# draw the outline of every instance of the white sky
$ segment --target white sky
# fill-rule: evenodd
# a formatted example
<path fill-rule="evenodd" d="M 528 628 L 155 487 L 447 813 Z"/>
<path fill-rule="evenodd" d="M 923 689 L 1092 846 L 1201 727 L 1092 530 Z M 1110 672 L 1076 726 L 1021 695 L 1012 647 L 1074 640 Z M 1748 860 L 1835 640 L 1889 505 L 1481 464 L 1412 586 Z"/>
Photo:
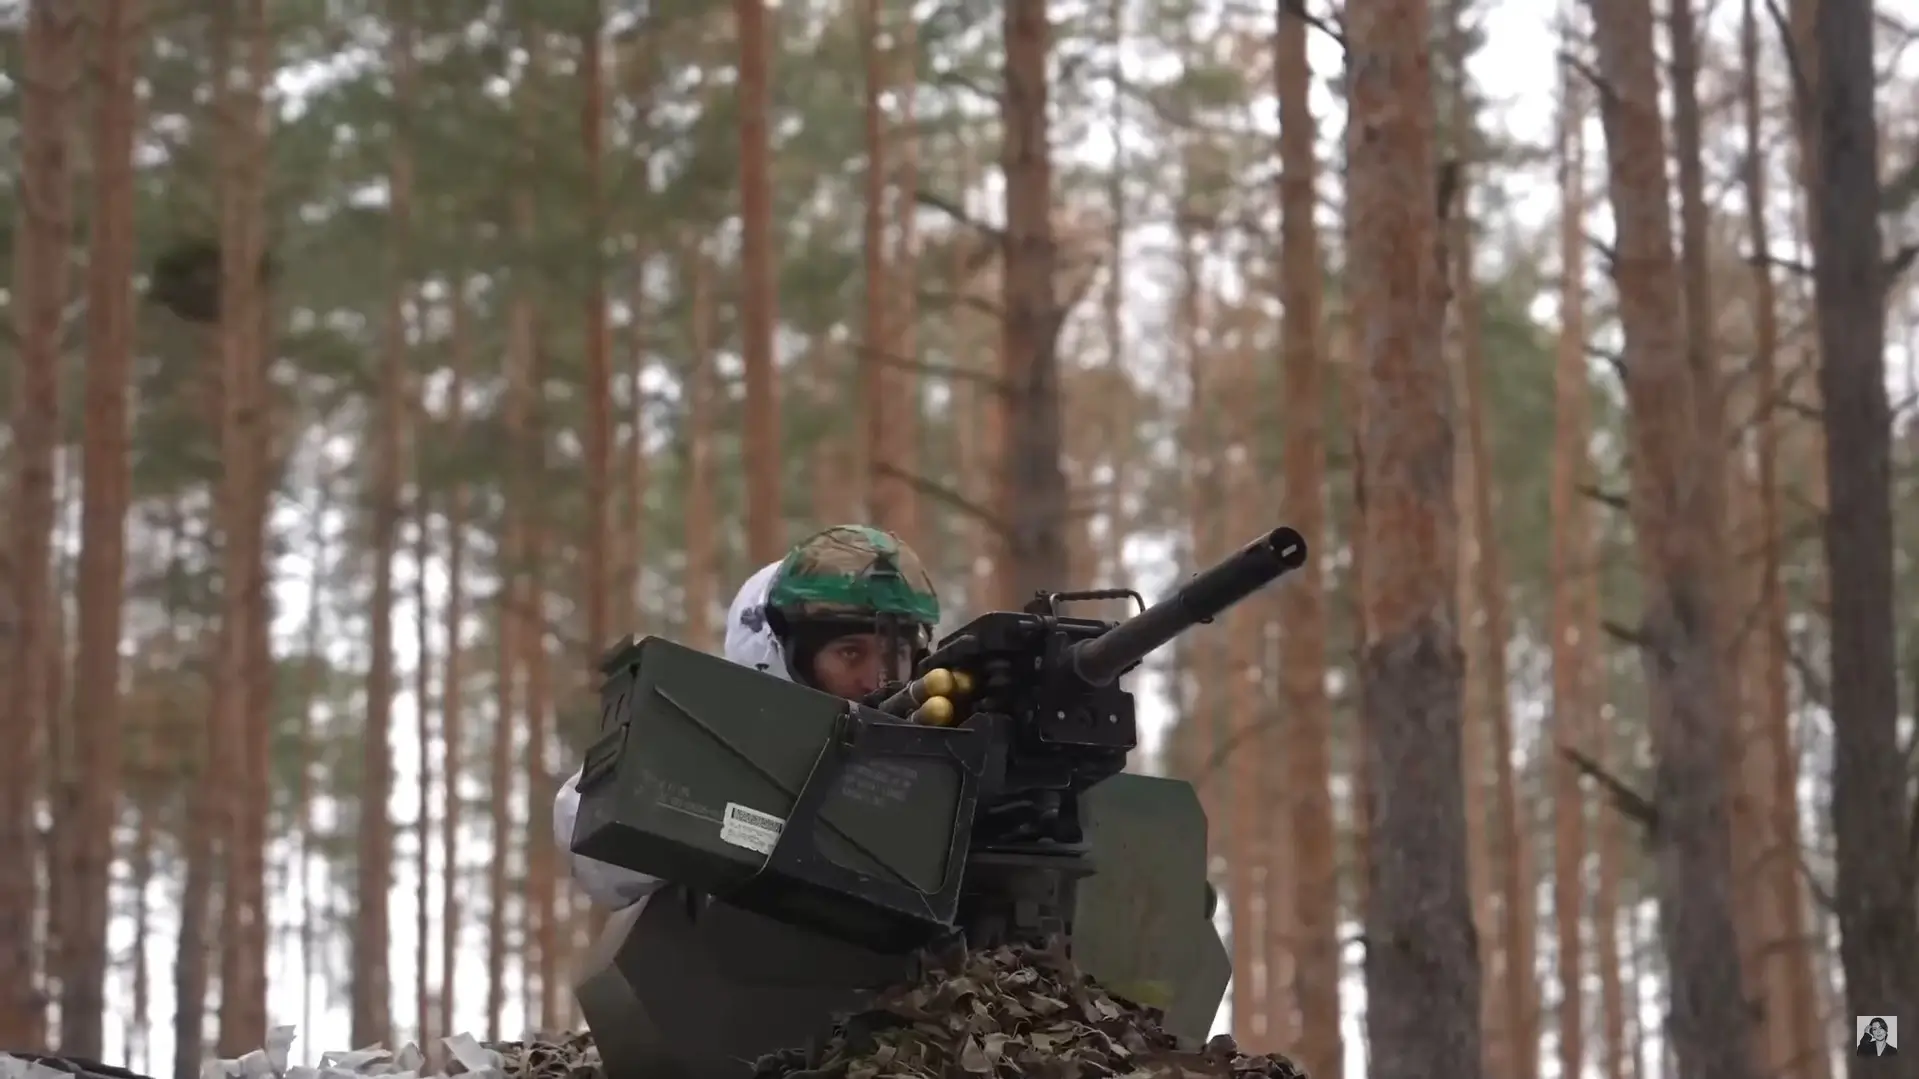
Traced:
<path fill-rule="evenodd" d="M 1557 37 L 1552 28 L 1558 5 L 1552 0 L 1488 0 L 1489 41 L 1475 60 L 1473 74 L 1494 105 L 1489 125 L 1544 145 L 1549 138 L 1555 105 Z M 270 1023 L 302 1023 L 294 1059 L 316 1061 L 319 1051 L 350 1048 L 344 982 L 325 986 L 309 1025 L 303 1021 L 303 978 L 291 927 L 299 914 L 298 888 L 274 897 L 275 952 L 270 961 Z M 175 894 L 171 883 L 149 896 L 156 910 L 148 959 L 153 992 L 151 1040 L 145 1051 L 128 1057 L 124 1028 L 109 1021 L 106 1056 L 156 1075 L 170 1070 L 172 1004 L 170 989 Z M 397 1028 L 404 1039 L 411 1025 L 416 888 L 411 838 L 403 834 L 397 840 L 390 971 Z M 459 963 L 456 1029 L 483 1035 L 484 954 L 475 900 L 470 906 Z M 396 781 L 390 811 L 398 823 L 412 820 L 417 793 L 418 762 L 411 732 L 416 722 L 412 694 L 403 690 L 394 713 Z M 1344 990 L 1347 1075 L 1359 1079 L 1367 1073 L 1359 1009 L 1364 994 L 1353 952 Z M 1553 213 L 1556 196 L 1547 171 L 1502 176 L 1504 186 L 1523 195 L 1518 211 L 1523 218 L 1542 223 Z M 280 636 L 297 639 L 311 592 L 302 582 L 309 568 L 292 559 L 279 592 Z M 1172 716 L 1159 679 L 1148 672 L 1139 682 L 1140 716 L 1147 747 L 1157 747 Z M 1139 582 L 1152 595 L 1171 580 L 1168 552 L 1137 543 L 1128 552 Z M 416 655 L 410 616 L 404 616 L 396 635 L 400 670 L 409 669 Z M 1318 72 L 1336 71 L 1341 60 L 1332 44 L 1315 34 L 1314 63 Z M 121 954 L 132 945 L 132 924 L 123 918 L 114 928 L 113 948 Z M 1658 1005 L 1648 992 L 1640 1005 L 1644 1029 L 1658 1030 Z M 108 990 L 126 1012 L 131 990 L 118 969 Z M 1878 6 L 1910 20 L 1919 10 L 1919 0 L 1898 0 Z M 506 1030 L 516 1033 L 523 1025 L 515 991 L 509 991 Z M 1550 1044 L 1542 1052 L 1542 1079 L 1558 1079 Z M 1329 130 L 1338 123 L 1321 87 L 1319 116 Z M 1737 3 L 1720 2 L 1715 23 L 1737 18 Z M 468 840 L 468 860 L 484 856 L 483 836 Z M 1154 335 L 1148 334 L 1133 347 L 1151 351 Z M 436 926 L 439 898 L 435 888 L 430 898 Z M 435 605 L 443 599 L 444 581 L 435 583 Z M 1215 1029 L 1226 1030 L 1226 1006 Z M 309 522 L 294 520 L 289 524 L 304 530 Z M 434 878 L 440 877 L 436 848 Z M 1588 145 L 1599 146 L 1596 131 Z"/>

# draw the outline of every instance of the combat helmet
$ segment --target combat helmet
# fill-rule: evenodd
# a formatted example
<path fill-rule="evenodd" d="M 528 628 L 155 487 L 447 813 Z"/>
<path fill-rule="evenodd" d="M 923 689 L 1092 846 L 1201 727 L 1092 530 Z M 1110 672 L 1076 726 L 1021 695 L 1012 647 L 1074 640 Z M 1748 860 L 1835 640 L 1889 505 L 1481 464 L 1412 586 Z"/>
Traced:
<path fill-rule="evenodd" d="M 889 669 L 904 670 L 925 654 L 941 611 L 936 589 L 920 557 L 895 534 L 865 525 L 840 525 L 823 530 L 797 544 L 782 561 L 767 594 L 765 609 L 768 623 L 783 644 L 790 673 L 803 682 L 813 652 L 833 638 L 855 633 L 876 633 L 892 652 Z"/>

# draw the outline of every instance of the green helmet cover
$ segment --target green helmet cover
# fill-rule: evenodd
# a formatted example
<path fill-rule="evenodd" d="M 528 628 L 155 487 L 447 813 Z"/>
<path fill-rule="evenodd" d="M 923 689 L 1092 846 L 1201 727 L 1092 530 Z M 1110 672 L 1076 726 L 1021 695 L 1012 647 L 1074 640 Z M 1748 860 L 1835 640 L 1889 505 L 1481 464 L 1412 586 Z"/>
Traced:
<path fill-rule="evenodd" d="M 792 620 L 823 619 L 869 619 L 887 615 L 930 626 L 938 622 L 941 608 L 933 584 L 917 554 L 894 534 L 865 525 L 841 525 L 822 531 L 795 546 L 782 562 L 766 603 Z"/>

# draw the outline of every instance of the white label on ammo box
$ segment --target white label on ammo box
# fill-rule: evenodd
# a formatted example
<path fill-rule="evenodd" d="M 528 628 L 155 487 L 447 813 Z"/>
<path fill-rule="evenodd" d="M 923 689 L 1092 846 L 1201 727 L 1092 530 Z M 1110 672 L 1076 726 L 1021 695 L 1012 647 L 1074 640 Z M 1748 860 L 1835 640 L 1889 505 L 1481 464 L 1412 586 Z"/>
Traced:
<path fill-rule="evenodd" d="M 729 801 L 725 807 L 720 837 L 724 842 L 766 855 L 771 854 L 784 826 L 784 820 Z"/>

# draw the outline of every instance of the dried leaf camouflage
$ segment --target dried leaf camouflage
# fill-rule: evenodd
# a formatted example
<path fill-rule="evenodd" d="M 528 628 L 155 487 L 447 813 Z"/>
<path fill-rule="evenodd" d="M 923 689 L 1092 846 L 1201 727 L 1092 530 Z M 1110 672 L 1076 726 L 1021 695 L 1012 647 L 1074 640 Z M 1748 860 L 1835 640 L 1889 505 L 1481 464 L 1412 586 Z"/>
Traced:
<path fill-rule="evenodd" d="M 1218 1036 L 1202 1047 L 1182 1043 L 1161 1028 L 1162 1012 L 1110 994 L 1056 950 L 1006 947 L 988 951 L 951 951 L 927 958 L 918 982 L 879 994 L 870 1009 L 840 1021 L 823 1043 L 809 1050 L 792 1050 L 760 1059 L 754 1079 L 928 1079 L 969 1076 L 1017 1079 L 1179 1079 L 1186 1077 L 1262 1077 L 1304 1079 L 1297 1067 L 1284 1057 L 1243 1055 L 1229 1036 Z"/>

